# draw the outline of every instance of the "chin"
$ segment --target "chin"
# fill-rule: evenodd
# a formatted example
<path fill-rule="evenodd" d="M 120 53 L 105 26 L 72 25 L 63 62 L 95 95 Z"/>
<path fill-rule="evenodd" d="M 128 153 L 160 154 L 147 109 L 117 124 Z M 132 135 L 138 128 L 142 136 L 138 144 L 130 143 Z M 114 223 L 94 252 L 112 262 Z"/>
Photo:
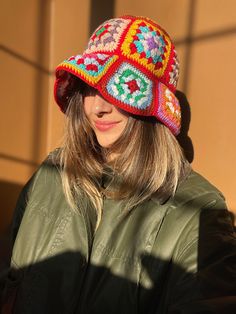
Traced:
<path fill-rule="evenodd" d="M 99 145 L 104 148 L 108 148 L 114 143 L 112 142 L 113 143 L 108 142 L 110 143 L 106 142 L 98 141 Z"/>
<path fill-rule="evenodd" d="M 110 139 L 106 138 L 101 138 L 98 136 L 97 135 L 97 140 L 99 145 L 104 148 L 108 148 L 118 139 L 116 138 L 108 138 Z"/>

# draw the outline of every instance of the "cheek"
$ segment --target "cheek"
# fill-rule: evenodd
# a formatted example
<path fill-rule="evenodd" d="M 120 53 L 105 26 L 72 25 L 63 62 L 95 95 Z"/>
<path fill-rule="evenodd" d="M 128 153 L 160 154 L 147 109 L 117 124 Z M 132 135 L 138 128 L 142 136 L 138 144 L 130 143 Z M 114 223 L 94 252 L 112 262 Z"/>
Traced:
<path fill-rule="evenodd" d="M 93 98 L 94 97 L 86 96 L 85 95 L 83 103 L 85 115 L 89 118 L 90 115 L 92 110 L 93 102 L 94 101 Z"/>
<path fill-rule="evenodd" d="M 123 118 L 122 121 L 122 133 L 123 131 L 126 127 L 128 122 L 128 117 L 121 117 Z"/>
<path fill-rule="evenodd" d="M 119 109 L 117 110 L 116 108 L 117 112 L 117 120 L 121 120 L 122 121 L 121 126 L 122 131 L 124 130 L 128 122 L 129 118 L 128 114 L 124 111 L 123 112 Z"/>

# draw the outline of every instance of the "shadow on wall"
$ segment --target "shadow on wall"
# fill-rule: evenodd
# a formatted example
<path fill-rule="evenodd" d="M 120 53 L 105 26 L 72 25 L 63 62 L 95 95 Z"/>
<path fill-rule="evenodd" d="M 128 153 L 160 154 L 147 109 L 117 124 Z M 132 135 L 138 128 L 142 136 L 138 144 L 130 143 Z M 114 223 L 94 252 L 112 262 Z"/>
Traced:
<path fill-rule="evenodd" d="M 47 45 L 48 36 L 45 36 L 48 24 L 47 22 L 49 9 L 49 2 L 45 1 L 39 1 L 39 5 L 37 15 L 37 27 L 35 30 L 35 35 L 37 39 L 37 51 L 35 56 L 36 62 L 33 61 L 20 54 L 16 51 L 1 45 L 0 50 L 7 54 L 19 62 L 26 64 L 35 70 L 35 88 L 34 92 L 35 96 L 34 101 L 32 119 L 34 127 L 30 130 L 33 140 L 31 144 L 31 158 L 32 162 L 27 162 L 28 165 L 36 167 L 41 147 L 44 131 L 43 121 L 45 121 L 45 114 L 46 110 L 42 103 L 43 102 L 44 86 L 44 80 L 50 76 L 51 72 L 42 65 L 45 58 L 45 53 Z M 10 243 L 10 226 L 14 209 L 16 202 L 23 185 L 19 185 L 13 182 L 0 181 L 1 212 L 0 217 L 0 269 L 2 268 L 8 259 Z M 14 162 L 26 162 L 22 159 L 16 158 L 1 153 L 0 157 Z M 17 103 L 22 101 L 24 104 L 24 100 L 17 99 Z"/>
<path fill-rule="evenodd" d="M 194 159 L 194 147 L 191 139 L 188 134 L 190 126 L 191 118 L 191 111 L 189 103 L 185 94 L 181 91 L 177 90 L 175 94 L 179 101 L 181 109 L 181 129 L 179 134 L 177 137 L 177 139 L 179 143 L 183 150 L 185 156 L 189 163 L 192 163 Z M 235 210 L 229 208 L 230 212 L 231 218 L 235 227 L 235 232 L 236 230 L 236 217 L 234 213 L 236 212 Z"/>
<path fill-rule="evenodd" d="M 177 139 L 184 152 L 186 158 L 189 162 L 191 164 L 194 158 L 194 149 L 192 141 L 188 134 L 189 129 L 191 120 L 191 112 L 189 103 L 184 93 L 178 90 L 177 89 L 176 94 L 175 94 L 179 101 L 181 109 L 181 129 L 180 133 L 177 137 Z"/>
<path fill-rule="evenodd" d="M 90 34 L 92 34 L 99 25 L 105 21 L 109 19 L 114 17 L 115 7 L 115 1 L 113 0 L 101 0 L 99 1 L 95 0 L 91 0 L 90 8 Z"/>

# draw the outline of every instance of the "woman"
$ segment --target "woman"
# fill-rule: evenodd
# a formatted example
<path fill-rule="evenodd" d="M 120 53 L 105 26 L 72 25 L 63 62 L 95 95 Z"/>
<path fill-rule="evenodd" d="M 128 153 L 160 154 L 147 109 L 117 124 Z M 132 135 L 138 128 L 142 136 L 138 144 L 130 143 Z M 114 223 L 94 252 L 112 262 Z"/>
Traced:
<path fill-rule="evenodd" d="M 175 48 L 168 34 L 152 20 L 142 17 L 125 16 L 104 22 L 93 34 L 83 55 L 73 56 L 59 65 L 56 70 L 55 98 L 61 109 L 67 116 L 67 127 L 63 146 L 50 155 L 23 190 L 17 205 L 13 224 L 14 245 L 10 271 L 4 293 L 4 311 L 10 303 L 13 313 L 215 313 L 235 313 L 235 238 L 231 220 L 221 193 L 205 179 L 193 171 L 185 158 L 175 137 L 180 131 L 181 118 L 179 102 L 174 94 L 178 77 L 178 63 Z"/>

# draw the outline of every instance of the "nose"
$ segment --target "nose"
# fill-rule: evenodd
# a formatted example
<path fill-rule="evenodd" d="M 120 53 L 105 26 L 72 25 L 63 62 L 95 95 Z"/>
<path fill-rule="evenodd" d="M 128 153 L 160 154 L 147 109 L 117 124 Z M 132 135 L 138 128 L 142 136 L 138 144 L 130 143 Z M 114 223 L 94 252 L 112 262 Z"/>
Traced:
<path fill-rule="evenodd" d="M 100 117 L 101 116 L 105 115 L 103 114 L 108 114 L 112 112 L 113 106 L 113 105 L 108 102 L 100 96 L 101 95 L 96 94 L 94 100 L 94 105 L 93 109 L 95 114 Z"/>

